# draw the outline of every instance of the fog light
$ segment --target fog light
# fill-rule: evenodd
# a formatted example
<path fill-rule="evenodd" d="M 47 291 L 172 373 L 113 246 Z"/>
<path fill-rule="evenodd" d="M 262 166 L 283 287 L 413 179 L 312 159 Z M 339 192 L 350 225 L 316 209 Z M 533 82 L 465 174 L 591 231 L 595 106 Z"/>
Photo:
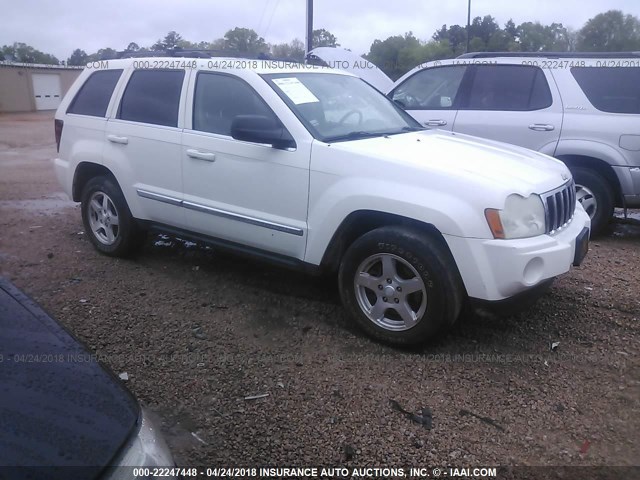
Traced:
<path fill-rule="evenodd" d="M 542 277 L 543 271 L 543 267 L 544 263 L 541 257 L 535 257 L 526 264 L 524 269 L 523 274 L 524 283 L 529 286 L 534 285 L 540 281 Z"/>

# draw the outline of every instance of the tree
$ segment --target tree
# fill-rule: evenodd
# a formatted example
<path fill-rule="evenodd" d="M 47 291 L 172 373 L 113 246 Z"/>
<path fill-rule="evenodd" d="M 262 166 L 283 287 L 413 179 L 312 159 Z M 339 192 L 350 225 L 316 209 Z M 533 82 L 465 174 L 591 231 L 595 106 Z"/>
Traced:
<path fill-rule="evenodd" d="M 67 65 L 74 66 L 82 66 L 86 65 L 88 60 L 88 56 L 85 51 L 80 49 L 76 49 L 67 60 Z"/>
<path fill-rule="evenodd" d="M 268 47 L 264 39 L 257 34 L 253 29 L 241 28 L 237 27 L 232 30 L 227 31 L 224 37 L 225 43 L 225 50 L 235 53 L 245 53 L 255 54 L 267 52 Z"/>
<path fill-rule="evenodd" d="M 44 53 L 24 43 L 15 42 L 11 45 L 4 45 L 0 52 L 5 60 L 22 63 L 31 63 L 57 65 L 61 63 L 55 56 Z"/>
<path fill-rule="evenodd" d="M 469 32 L 471 40 L 475 37 L 481 39 L 485 46 L 488 45 L 490 39 L 494 34 L 500 30 L 500 28 L 493 17 L 489 15 L 482 17 L 475 17 L 471 23 Z"/>
<path fill-rule="evenodd" d="M 304 44 L 301 40 L 296 38 L 289 43 L 284 43 L 271 45 L 271 53 L 274 58 L 300 61 L 304 60 L 305 56 L 305 48 Z"/>
<path fill-rule="evenodd" d="M 129 43 L 125 51 L 130 52 L 136 52 L 140 50 L 140 48 L 138 44 L 134 42 L 130 42 L 132 43 Z"/>
<path fill-rule="evenodd" d="M 459 25 L 453 25 L 447 29 L 447 25 L 443 25 L 441 29 L 436 31 L 432 39 L 439 42 L 447 40 L 450 46 L 453 55 L 458 55 L 464 53 L 466 49 L 466 41 L 467 35 L 466 28 Z"/>
<path fill-rule="evenodd" d="M 99 50 L 95 53 L 88 55 L 87 62 L 91 62 L 101 60 L 108 60 L 115 59 L 119 57 L 118 53 L 115 49 L 107 47 Z"/>
<path fill-rule="evenodd" d="M 402 36 L 399 35 L 390 37 L 383 41 L 376 39 L 372 44 L 365 58 L 382 70 L 391 78 L 395 80 L 411 68 L 420 62 L 420 43 L 411 31 Z"/>
<path fill-rule="evenodd" d="M 557 51 L 562 52 L 569 51 L 569 34 L 567 29 L 560 23 L 554 23 L 544 26 L 539 22 L 525 22 L 518 26 L 517 33 L 521 51 L 534 52 L 545 51 L 550 52 Z"/>
<path fill-rule="evenodd" d="M 163 39 L 159 40 L 153 45 L 152 44 L 151 50 L 156 51 L 168 50 L 173 49 L 179 47 L 180 42 L 183 41 L 181 35 L 174 31 L 170 31 Z"/>
<path fill-rule="evenodd" d="M 611 10 L 600 14 L 589 20 L 587 22 L 578 33 L 577 49 L 580 51 L 631 51 L 640 49 L 640 22 L 638 18 L 629 14 L 625 15 L 622 11 L 616 10 Z"/>
<path fill-rule="evenodd" d="M 313 48 L 320 47 L 334 47 L 341 46 L 337 43 L 337 39 L 335 36 L 325 29 L 317 29 L 312 31 L 312 44 Z"/>

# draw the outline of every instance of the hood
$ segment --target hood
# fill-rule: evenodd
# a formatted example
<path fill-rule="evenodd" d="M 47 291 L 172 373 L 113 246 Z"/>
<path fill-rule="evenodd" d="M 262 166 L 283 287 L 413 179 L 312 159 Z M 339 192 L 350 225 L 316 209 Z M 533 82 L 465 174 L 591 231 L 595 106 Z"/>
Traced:
<path fill-rule="evenodd" d="M 362 155 L 383 160 L 389 164 L 397 164 L 414 169 L 440 173 L 442 178 L 465 177 L 472 183 L 486 186 L 503 198 L 512 193 L 517 193 L 526 197 L 533 193 L 541 194 L 554 189 L 565 183 L 571 176 L 566 166 L 560 161 L 533 151 L 512 145 L 462 134 L 433 130 L 424 131 L 338 143 L 333 144 L 331 148 L 338 149 L 356 155 Z"/>
<path fill-rule="evenodd" d="M 0 343 L 4 359 L 0 369 L 0 424 L 0 466 L 47 467 L 35 470 L 38 478 L 96 478 L 115 456 L 134 430 L 139 416 L 139 405 L 130 393 L 71 335 L 14 286 L 0 277 Z M 77 468 L 59 470 L 70 465 Z"/>
<path fill-rule="evenodd" d="M 319 47 L 310 51 L 308 55 L 318 58 L 324 62 L 328 67 L 343 70 L 353 74 L 361 78 L 373 86 L 384 94 L 388 93 L 393 87 L 394 83 L 385 73 L 372 63 L 360 56 L 346 49 L 330 47 Z"/>

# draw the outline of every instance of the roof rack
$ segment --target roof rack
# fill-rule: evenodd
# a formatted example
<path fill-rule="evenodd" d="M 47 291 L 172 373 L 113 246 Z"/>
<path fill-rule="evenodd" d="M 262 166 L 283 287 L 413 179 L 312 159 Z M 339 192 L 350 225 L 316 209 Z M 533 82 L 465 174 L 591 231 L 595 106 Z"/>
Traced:
<path fill-rule="evenodd" d="M 474 52 L 463 54 L 456 58 L 481 58 L 504 57 L 534 57 L 557 58 L 619 58 L 640 57 L 640 52 Z"/>

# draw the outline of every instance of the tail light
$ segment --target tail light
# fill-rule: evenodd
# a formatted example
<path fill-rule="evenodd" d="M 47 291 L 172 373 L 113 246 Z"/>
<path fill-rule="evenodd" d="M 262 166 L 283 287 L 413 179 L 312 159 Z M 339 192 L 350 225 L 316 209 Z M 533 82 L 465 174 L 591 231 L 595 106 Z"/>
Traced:
<path fill-rule="evenodd" d="M 54 122 L 55 137 L 57 148 L 57 152 L 59 152 L 60 148 L 60 144 L 64 121 L 59 119 L 55 119 Z"/>

